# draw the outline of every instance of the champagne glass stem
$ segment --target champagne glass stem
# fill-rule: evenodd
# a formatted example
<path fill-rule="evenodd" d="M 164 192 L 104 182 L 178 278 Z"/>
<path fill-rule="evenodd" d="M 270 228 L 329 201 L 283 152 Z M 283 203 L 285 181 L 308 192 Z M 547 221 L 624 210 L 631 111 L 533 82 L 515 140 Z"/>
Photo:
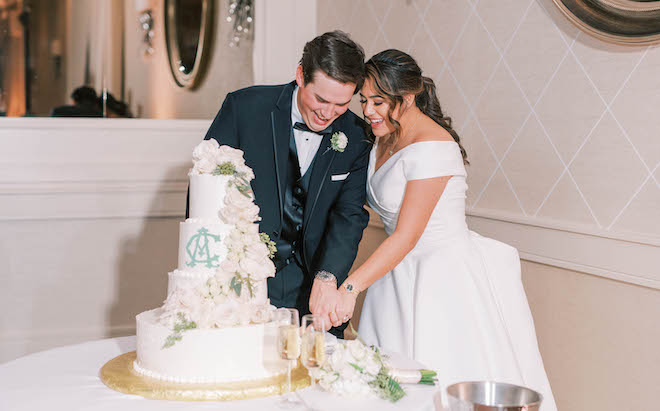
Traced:
<path fill-rule="evenodd" d="M 286 362 L 288 366 L 287 369 L 287 393 L 291 393 L 291 363 L 292 361 L 290 360 Z"/>

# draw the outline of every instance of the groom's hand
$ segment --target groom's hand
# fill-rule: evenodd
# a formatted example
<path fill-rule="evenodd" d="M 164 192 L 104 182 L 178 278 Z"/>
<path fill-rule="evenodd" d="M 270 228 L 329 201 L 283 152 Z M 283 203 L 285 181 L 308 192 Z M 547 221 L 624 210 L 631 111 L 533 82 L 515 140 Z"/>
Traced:
<path fill-rule="evenodd" d="M 326 331 L 335 325 L 342 325 L 337 316 L 335 311 L 339 303 L 339 293 L 337 289 L 337 285 L 336 278 L 332 274 L 325 272 L 320 272 L 316 277 L 313 284 L 310 296 L 309 306 L 312 314 L 318 315 L 324 318 L 325 327 Z"/>

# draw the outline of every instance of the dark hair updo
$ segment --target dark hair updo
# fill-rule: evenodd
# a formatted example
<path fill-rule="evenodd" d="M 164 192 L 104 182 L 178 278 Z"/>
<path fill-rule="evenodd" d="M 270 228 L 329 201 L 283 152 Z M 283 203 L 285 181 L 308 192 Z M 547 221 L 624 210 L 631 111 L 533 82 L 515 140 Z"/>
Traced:
<path fill-rule="evenodd" d="M 392 117 L 394 109 L 399 105 L 403 105 L 405 95 L 414 94 L 416 106 L 425 114 L 450 133 L 454 140 L 458 144 L 465 164 L 469 164 L 466 152 L 460 142 L 460 138 L 451 125 L 451 118 L 444 116 L 436 93 L 436 88 L 433 80 L 422 75 L 422 70 L 411 56 L 404 52 L 394 49 L 388 49 L 373 56 L 365 63 L 366 78 L 371 80 L 375 89 L 389 104 L 388 119 L 393 125 L 395 129 L 388 140 L 393 146 L 400 136 L 401 130 L 399 122 Z"/>
<path fill-rule="evenodd" d="M 364 65 L 365 55 L 361 46 L 356 43 L 345 33 L 341 31 L 331 31 L 323 34 L 306 43 L 299 63 L 302 67 L 303 77 L 305 84 L 311 83 L 317 70 L 321 70 L 331 78 L 341 83 L 352 83 L 356 85 L 354 94 L 361 88 L 364 81 Z"/>

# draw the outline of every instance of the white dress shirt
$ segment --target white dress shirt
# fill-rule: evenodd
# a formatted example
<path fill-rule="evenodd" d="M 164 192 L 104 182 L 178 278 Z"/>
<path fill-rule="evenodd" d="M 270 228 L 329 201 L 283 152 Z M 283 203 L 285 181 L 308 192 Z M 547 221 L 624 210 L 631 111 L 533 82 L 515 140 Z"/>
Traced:
<path fill-rule="evenodd" d="M 318 150 L 324 136 L 315 133 L 294 129 L 293 130 L 301 176 L 304 176 L 314 158 L 315 155 Z M 293 91 L 291 116 L 292 126 L 297 122 L 305 123 L 298 108 L 297 99 L 299 88 L 297 85 Z"/>

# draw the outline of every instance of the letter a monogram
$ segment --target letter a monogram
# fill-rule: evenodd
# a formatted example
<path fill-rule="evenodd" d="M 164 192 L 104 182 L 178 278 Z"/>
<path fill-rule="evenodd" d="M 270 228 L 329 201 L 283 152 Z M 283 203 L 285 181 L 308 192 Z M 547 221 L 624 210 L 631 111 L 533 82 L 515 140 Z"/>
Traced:
<path fill-rule="evenodd" d="M 190 261 L 186 263 L 189 267 L 194 267 L 198 264 L 204 264 L 209 268 L 214 268 L 219 266 L 218 260 L 220 256 L 209 254 L 211 253 L 209 245 L 210 241 L 219 242 L 221 239 L 219 235 L 210 234 L 206 228 L 200 228 L 197 233 L 190 238 L 186 246 L 186 251 Z"/>

